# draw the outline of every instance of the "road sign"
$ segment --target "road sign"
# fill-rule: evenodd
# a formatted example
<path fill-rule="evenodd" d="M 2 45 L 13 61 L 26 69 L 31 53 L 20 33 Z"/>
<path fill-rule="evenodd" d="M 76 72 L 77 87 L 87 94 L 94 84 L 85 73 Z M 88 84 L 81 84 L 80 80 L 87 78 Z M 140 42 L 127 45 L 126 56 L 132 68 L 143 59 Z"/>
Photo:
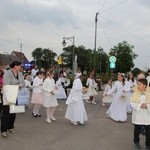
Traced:
<path fill-rule="evenodd" d="M 116 57 L 115 56 L 111 56 L 109 59 L 109 62 L 114 62 L 115 64 L 116 60 Z"/>
<path fill-rule="evenodd" d="M 115 62 L 111 62 L 110 64 L 110 68 L 115 68 Z"/>

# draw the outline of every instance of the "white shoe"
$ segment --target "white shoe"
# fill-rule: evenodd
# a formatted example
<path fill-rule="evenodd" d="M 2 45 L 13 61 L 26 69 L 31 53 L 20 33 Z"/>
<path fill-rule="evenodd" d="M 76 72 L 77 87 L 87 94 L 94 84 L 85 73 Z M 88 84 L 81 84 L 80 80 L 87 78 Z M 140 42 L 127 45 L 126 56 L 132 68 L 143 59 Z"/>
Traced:
<path fill-rule="evenodd" d="M 51 123 L 51 120 L 50 119 L 46 119 L 46 122 Z"/>
<path fill-rule="evenodd" d="M 90 103 L 90 101 L 89 100 L 85 100 L 85 102 Z"/>
<path fill-rule="evenodd" d="M 79 122 L 80 125 L 84 125 L 86 123 L 82 122 Z"/>
<path fill-rule="evenodd" d="M 94 101 L 90 102 L 93 104 L 98 104 Z"/>
<path fill-rule="evenodd" d="M 102 105 L 104 108 L 106 106 L 103 102 Z"/>
<path fill-rule="evenodd" d="M 52 115 L 50 119 L 54 121 L 56 121 L 56 117 L 55 119 Z"/>
<path fill-rule="evenodd" d="M 78 123 L 76 122 L 70 122 L 74 125 L 78 125 Z"/>

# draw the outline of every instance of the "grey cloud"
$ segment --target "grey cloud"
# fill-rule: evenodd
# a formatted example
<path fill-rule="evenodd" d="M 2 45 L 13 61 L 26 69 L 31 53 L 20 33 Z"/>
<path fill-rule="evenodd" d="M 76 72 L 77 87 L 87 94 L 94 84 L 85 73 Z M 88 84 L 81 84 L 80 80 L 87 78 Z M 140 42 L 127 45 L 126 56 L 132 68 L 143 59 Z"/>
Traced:
<path fill-rule="evenodd" d="M 27 22 L 37 25 L 35 24 L 40 24 L 46 22 L 50 22 L 57 26 L 67 25 L 69 24 L 75 28 L 79 28 L 79 25 L 77 21 L 78 20 L 77 16 L 75 16 L 74 12 L 68 7 L 64 5 L 59 6 L 57 5 L 56 5 L 52 7 L 45 6 L 45 7 L 39 5 L 26 3 L 15 3 L 12 1 L 0 0 L 1 3 L 0 8 L 0 18 L 4 18 L 3 17 L 8 21 L 12 22 L 13 21 L 18 21 Z"/>
<path fill-rule="evenodd" d="M 138 0 L 138 2 L 145 6 L 150 8 L 150 0 Z"/>

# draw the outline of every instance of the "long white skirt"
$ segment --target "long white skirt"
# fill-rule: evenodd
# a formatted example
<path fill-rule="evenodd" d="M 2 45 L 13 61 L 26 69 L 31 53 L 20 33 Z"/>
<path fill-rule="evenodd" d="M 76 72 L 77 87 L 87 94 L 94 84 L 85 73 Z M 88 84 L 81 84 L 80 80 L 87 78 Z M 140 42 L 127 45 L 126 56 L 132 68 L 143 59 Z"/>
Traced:
<path fill-rule="evenodd" d="M 114 96 L 114 98 L 107 112 L 106 111 L 107 116 L 108 116 L 112 119 L 116 121 L 120 121 L 123 122 L 127 120 L 127 100 L 119 98 L 116 96 Z"/>
<path fill-rule="evenodd" d="M 102 100 L 103 103 L 111 103 L 113 99 L 113 96 L 111 95 L 109 96 L 104 96 Z"/>
<path fill-rule="evenodd" d="M 55 92 L 56 92 L 56 98 L 59 99 L 66 99 L 67 97 L 65 91 L 65 89 L 61 86 L 59 87 L 58 88 Z"/>
<path fill-rule="evenodd" d="M 73 103 L 73 102 L 68 104 L 65 116 L 65 118 L 71 120 L 71 122 L 79 122 L 83 123 L 83 122 L 87 121 L 87 113 L 86 113 L 84 105 L 83 100 L 79 100 L 79 101 Z"/>

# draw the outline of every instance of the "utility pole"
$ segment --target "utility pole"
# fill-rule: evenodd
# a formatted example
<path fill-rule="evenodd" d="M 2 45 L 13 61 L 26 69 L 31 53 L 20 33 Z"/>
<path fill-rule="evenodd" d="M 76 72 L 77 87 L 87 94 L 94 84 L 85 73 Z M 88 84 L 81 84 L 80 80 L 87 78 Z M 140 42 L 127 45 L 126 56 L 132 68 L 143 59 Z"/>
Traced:
<path fill-rule="evenodd" d="M 95 59 L 96 55 L 96 49 L 97 35 L 97 24 L 98 20 L 97 17 L 99 13 L 96 12 L 95 21 L 95 37 L 94 50 L 94 71 L 95 69 L 95 63 L 96 59 L 95 61 L 96 57 Z"/>

